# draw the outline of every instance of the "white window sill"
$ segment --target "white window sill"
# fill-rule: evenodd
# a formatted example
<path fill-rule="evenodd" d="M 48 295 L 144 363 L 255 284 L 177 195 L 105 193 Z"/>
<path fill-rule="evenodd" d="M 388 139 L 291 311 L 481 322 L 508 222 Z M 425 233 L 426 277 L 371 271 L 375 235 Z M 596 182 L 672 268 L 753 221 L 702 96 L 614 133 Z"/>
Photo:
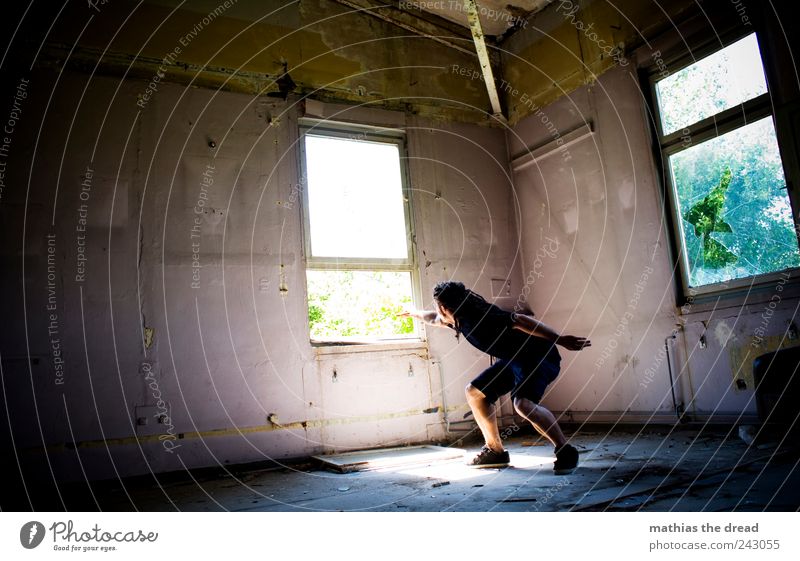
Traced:
<path fill-rule="evenodd" d="M 388 340 L 371 342 L 367 341 L 357 342 L 359 341 L 311 341 L 316 356 L 364 353 L 384 352 L 391 351 L 427 351 L 427 341 L 420 339 L 403 339 L 401 340 Z"/>
<path fill-rule="evenodd" d="M 742 290 L 728 294 L 723 293 L 704 295 L 696 299 L 694 303 L 688 303 L 678 308 L 678 314 L 692 321 L 700 319 L 705 319 L 714 315 L 735 313 L 736 314 L 762 313 L 764 309 L 774 302 L 773 308 L 795 307 L 800 296 L 800 283 L 794 279 L 784 285 L 778 283 L 758 286 L 746 291 Z"/>

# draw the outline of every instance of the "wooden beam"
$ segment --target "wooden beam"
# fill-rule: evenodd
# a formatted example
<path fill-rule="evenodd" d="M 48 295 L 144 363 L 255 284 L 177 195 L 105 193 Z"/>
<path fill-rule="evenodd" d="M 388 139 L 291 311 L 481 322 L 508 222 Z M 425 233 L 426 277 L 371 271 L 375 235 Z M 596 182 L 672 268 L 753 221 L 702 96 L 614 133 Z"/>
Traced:
<path fill-rule="evenodd" d="M 492 67 L 492 60 L 486 45 L 485 36 L 481 26 L 478 8 L 475 0 L 464 0 L 464 5 L 468 18 L 473 39 L 489 97 L 491 105 L 492 112 L 495 118 L 501 122 L 506 122 L 506 119 L 502 112 L 502 109 Z"/>

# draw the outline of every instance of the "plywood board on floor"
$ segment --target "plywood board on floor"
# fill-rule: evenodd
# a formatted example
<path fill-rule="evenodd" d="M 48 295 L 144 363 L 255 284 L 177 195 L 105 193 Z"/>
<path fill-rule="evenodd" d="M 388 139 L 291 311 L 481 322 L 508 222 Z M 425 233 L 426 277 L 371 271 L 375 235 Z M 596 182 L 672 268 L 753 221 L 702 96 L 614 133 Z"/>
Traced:
<path fill-rule="evenodd" d="M 418 445 L 420 446 L 400 447 L 357 451 L 338 454 L 314 456 L 313 458 L 322 462 L 326 468 L 343 473 L 365 470 L 401 466 L 427 464 L 435 462 L 451 460 L 463 457 L 464 451 L 459 449 L 428 445 Z"/>

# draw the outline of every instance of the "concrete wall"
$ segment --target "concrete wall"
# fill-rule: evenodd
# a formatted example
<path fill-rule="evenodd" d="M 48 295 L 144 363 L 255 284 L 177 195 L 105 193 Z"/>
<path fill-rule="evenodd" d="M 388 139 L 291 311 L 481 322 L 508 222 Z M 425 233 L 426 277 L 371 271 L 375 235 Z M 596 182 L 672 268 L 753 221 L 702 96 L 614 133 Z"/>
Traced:
<path fill-rule="evenodd" d="M 595 85 L 582 87 L 519 122 L 507 134 L 512 158 L 518 157 L 514 183 L 525 217 L 522 224 L 523 276 L 531 307 L 544 321 L 570 333 L 590 337 L 594 346 L 579 353 L 565 352 L 564 371 L 545 396 L 545 404 L 574 420 L 674 421 L 665 339 L 678 327 L 677 337 L 669 342 L 677 399 L 695 419 L 735 420 L 756 414 L 751 363 L 761 353 L 797 343 L 789 338 L 798 306 L 797 291 L 769 288 L 740 296 L 677 308 L 672 255 L 662 193 L 649 132 L 648 115 L 635 70 L 619 66 L 599 77 Z M 755 338 L 758 327 L 765 328 L 766 337 L 760 346 Z M 529 149 L 540 155 L 552 148 L 548 155 L 530 163 Z M 555 142 L 556 134 L 567 140 L 578 137 L 572 144 Z M 745 389 L 734 384 L 738 378 L 745 380 Z M 580 135 L 590 124 L 594 133 Z M 699 344 L 703 335 L 707 346 Z"/>
<path fill-rule="evenodd" d="M 357 352 L 314 348 L 309 344 L 297 166 L 297 118 L 303 103 L 163 84 L 142 110 L 136 100 L 147 82 L 35 71 L 24 107 L 25 126 L 16 131 L 3 199 L 3 291 L 15 300 L 5 321 L 19 329 L 2 331 L 3 372 L 16 444 L 25 450 L 22 461 L 48 471 L 42 446 L 57 477 L 80 477 L 81 465 L 90 478 L 301 456 L 329 451 L 446 439 L 444 403 L 451 421 L 465 412 L 463 387 L 489 360 L 443 330 L 416 344 Z M 431 287 L 440 280 L 457 277 L 487 295 L 495 285 L 501 298 L 519 286 L 514 213 L 503 131 L 473 125 L 432 123 L 420 117 L 375 109 L 323 105 L 323 117 L 406 128 L 420 274 L 421 306 L 431 305 Z M 164 424 L 153 421 L 161 406 L 170 407 Z M 139 417 L 150 417 L 146 427 L 135 424 Z"/>

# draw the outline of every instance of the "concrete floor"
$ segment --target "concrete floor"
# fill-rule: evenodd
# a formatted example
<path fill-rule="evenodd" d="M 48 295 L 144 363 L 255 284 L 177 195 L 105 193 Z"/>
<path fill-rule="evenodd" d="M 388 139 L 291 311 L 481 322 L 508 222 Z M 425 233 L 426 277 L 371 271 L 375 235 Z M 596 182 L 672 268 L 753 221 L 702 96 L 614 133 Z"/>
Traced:
<path fill-rule="evenodd" d="M 513 465 L 505 469 L 475 469 L 466 467 L 462 460 L 441 462 L 426 466 L 393 468 L 344 474 L 329 472 L 310 462 L 268 467 L 240 466 L 223 471 L 211 470 L 159 476 L 159 480 L 140 478 L 113 483 L 94 483 L 92 489 L 95 499 L 86 490 L 70 492 L 70 509 L 124 511 L 128 510 L 157 511 L 565 511 L 639 510 L 650 511 L 796 511 L 800 505 L 800 476 L 798 447 L 771 436 L 747 446 L 730 427 L 685 427 L 598 429 L 573 434 L 571 441 L 581 452 L 581 465 L 572 475 L 556 476 L 552 473 L 552 448 L 533 435 L 516 435 L 506 441 Z M 477 445 L 463 447 L 468 458 L 479 449 Z"/>

